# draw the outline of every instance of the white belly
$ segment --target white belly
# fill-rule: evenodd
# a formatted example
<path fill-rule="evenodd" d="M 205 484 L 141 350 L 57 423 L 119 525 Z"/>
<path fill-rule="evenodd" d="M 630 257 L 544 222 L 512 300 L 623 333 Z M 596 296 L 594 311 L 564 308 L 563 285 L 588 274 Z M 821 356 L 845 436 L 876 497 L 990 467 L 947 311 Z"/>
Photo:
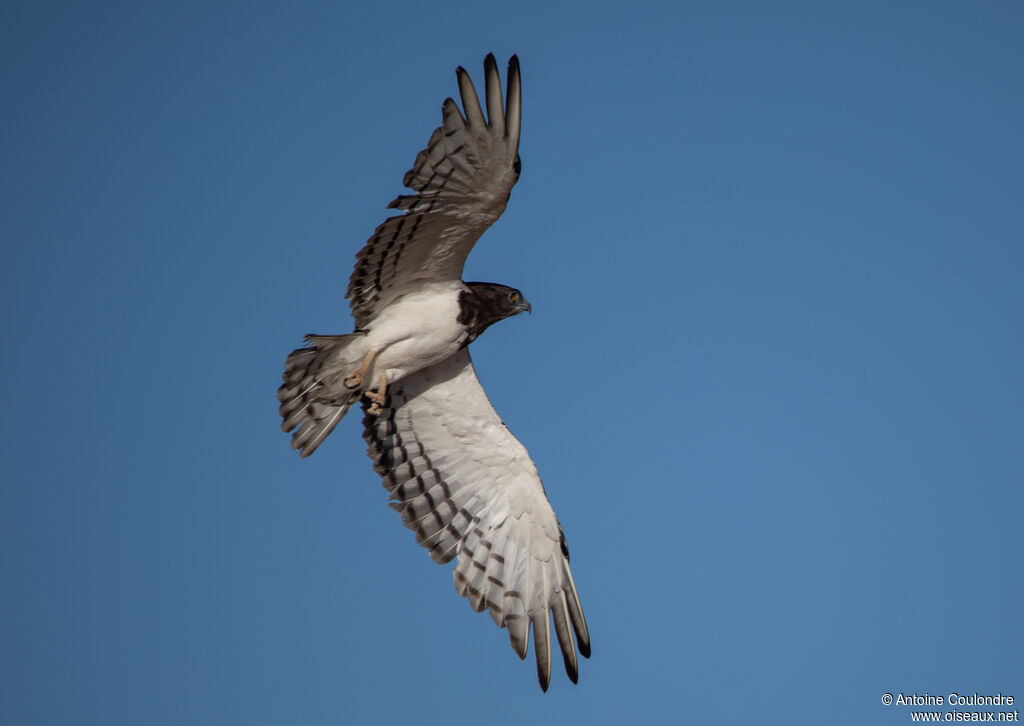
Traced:
<path fill-rule="evenodd" d="M 445 359 L 459 350 L 467 336 L 465 328 L 457 321 L 460 311 L 458 296 L 465 286 L 460 282 L 444 283 L 430 283 L 415 292 L 407 293 L 391 304 L 367 326 L 367 347 L 379 353 L 364 383 L 366 387 L 376 387 L 381 372 L 386 373 L 389 385 L 407 375 Z"/>

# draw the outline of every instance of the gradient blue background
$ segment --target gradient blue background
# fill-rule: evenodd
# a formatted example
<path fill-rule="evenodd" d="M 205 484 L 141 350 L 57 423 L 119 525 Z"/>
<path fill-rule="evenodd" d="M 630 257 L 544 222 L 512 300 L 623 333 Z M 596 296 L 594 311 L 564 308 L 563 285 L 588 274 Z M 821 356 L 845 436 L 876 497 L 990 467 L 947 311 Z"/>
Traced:
<path fill-rule="evenodd" d="M 1024 449 L 1024 7 L 1018 1 L 857 3 L 475 3 L 3 3 L 0 7 L 3 366 L 0 646 L 0 721 L 9 724 L 666 723 L 909 723 L 908 708 L 882 706 L 882 693 L 1003 693 L 1023 699 Z M 356 414 L 309 460 L 300 461 L 280 431 L 274 396 L 285 355 L 307 333 L 351 330 L 343 294 L 352 261 L 436 124 L 460 63 L 479 81 L 486 52 L 521 56 L 524 84 L 523 174 L 506 213 L 470 257 L 465 276 L 520 286 L 535 312 L 495 326 L 472 349 L 495 408 L 532 452 L 566 531 L 595 649 L 574 688 L 559 669 L 546 696 L 498 629 L 454 595 L 449 568 L 436 567 L 391 510 L 365 455 Z"/>

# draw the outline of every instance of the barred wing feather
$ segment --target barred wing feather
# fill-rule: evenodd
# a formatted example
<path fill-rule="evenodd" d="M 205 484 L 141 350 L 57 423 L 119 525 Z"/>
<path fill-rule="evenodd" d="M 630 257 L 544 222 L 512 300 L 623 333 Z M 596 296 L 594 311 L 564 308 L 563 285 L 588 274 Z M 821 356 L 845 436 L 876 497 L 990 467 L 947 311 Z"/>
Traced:
<path fill-rule="evenodd" d="M 493 55 L 488 55 L 485 62 L 487 120 L 468 73 L 461 67 L 456 70 L 465 117 L 450 97 L 442 105 L 442 125 L 433 132 L 426 148 L 417 155 L 413 168 L 406 173 L 402 183 L 418 193 L 396 197 L 388 206 L 406 213 L 386 219 L 358 254 L 346 294 L 359 330 L 379 312 L 416 282 L 459 280 L 467 256 L 483 232 L 501 215 L 520 172 L 518 153 L 521 116 L 521 82 L 517 57 L 510 58 L 507 81 L 507 102 L 503 107 L 499 72 Z"/>
<path fill-rule="evenodd" d="M 511 643 L 519 658 L 525 658 L 532 625 L 539 682 L 545 691 L 550 681 L 551 622 L 571 681 L 578 680 L 577 653 L 589 658 L 591 642 L 569 566 L 569 554 L 563 532 L 546 496 L 539 475 L 525 448 L 498 418 L 477 378 L 467 351 L 463 350 L 449 359 L 407 377 L 390 390 L 386 409 L 378 416 L 366 415 L 363 424 L 368 453 L 391 496 L 391 505 L 438 564 L 457 558 L 454 576 L 456 590 L 479 612 L 486 608 L 497 625 L 508 629 Z"/>

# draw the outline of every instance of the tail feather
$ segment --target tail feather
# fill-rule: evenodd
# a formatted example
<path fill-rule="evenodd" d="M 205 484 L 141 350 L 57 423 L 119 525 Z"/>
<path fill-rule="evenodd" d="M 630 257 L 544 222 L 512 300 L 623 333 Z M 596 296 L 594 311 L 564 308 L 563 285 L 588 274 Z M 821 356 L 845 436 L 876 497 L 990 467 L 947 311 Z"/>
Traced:
<path fill-rule="evenodd" d="M 351 335 L 323 336 L 310 335 L 306 337 L 307 347 L 294 350 L 286 359 L 282 385 L 278 388 L 277 397 L 281 404 L 279 408 L 283 432 L 293 432 L 291 445 L 304 458 L 311 455 L 341 420 L 352 405 L 359 400 L 362 391 L 348 389 L 344 384 L 344 377 L 357 367 L 363 356 L 363 334 L 356 333 Z"/>

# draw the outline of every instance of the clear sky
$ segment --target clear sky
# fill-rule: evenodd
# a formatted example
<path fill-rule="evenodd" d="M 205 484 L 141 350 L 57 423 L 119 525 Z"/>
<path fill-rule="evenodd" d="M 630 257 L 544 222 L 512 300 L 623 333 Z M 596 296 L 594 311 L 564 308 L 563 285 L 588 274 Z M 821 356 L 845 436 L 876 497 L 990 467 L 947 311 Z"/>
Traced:
<path fill-rule="evenodd" d="M 1024 6 L 1019 2 L 873 2 L 473 3 L 2 3 L 0 7 L 0 287 L 6 414 L 0 424 L 0 722 L 7 724 L 673 723 L 904 724 L 910 709 L 882 704 L 883 693 L 1024 695 L 1024 526 Z M 344 290 L 352 262 L 439 119 L 460 63 L 479 81 L 485 54 L 520 55 L 523 77 L 522 176 L 505 214 L 470 257 L 465 276 L 522 288 L 534 311 L 492 327 L 472 348 L 479 374 L 500 415 L 531 451 L 565 530 L 594 648 L 574 688 L 558 668 L 546 696 L 487 615 L 475 614 L 388 507 L 352 414 L 310 460 L 299 460 L 280 431 L 275 395 L 285 355 L 307 334 L 351 331 Z"/>

